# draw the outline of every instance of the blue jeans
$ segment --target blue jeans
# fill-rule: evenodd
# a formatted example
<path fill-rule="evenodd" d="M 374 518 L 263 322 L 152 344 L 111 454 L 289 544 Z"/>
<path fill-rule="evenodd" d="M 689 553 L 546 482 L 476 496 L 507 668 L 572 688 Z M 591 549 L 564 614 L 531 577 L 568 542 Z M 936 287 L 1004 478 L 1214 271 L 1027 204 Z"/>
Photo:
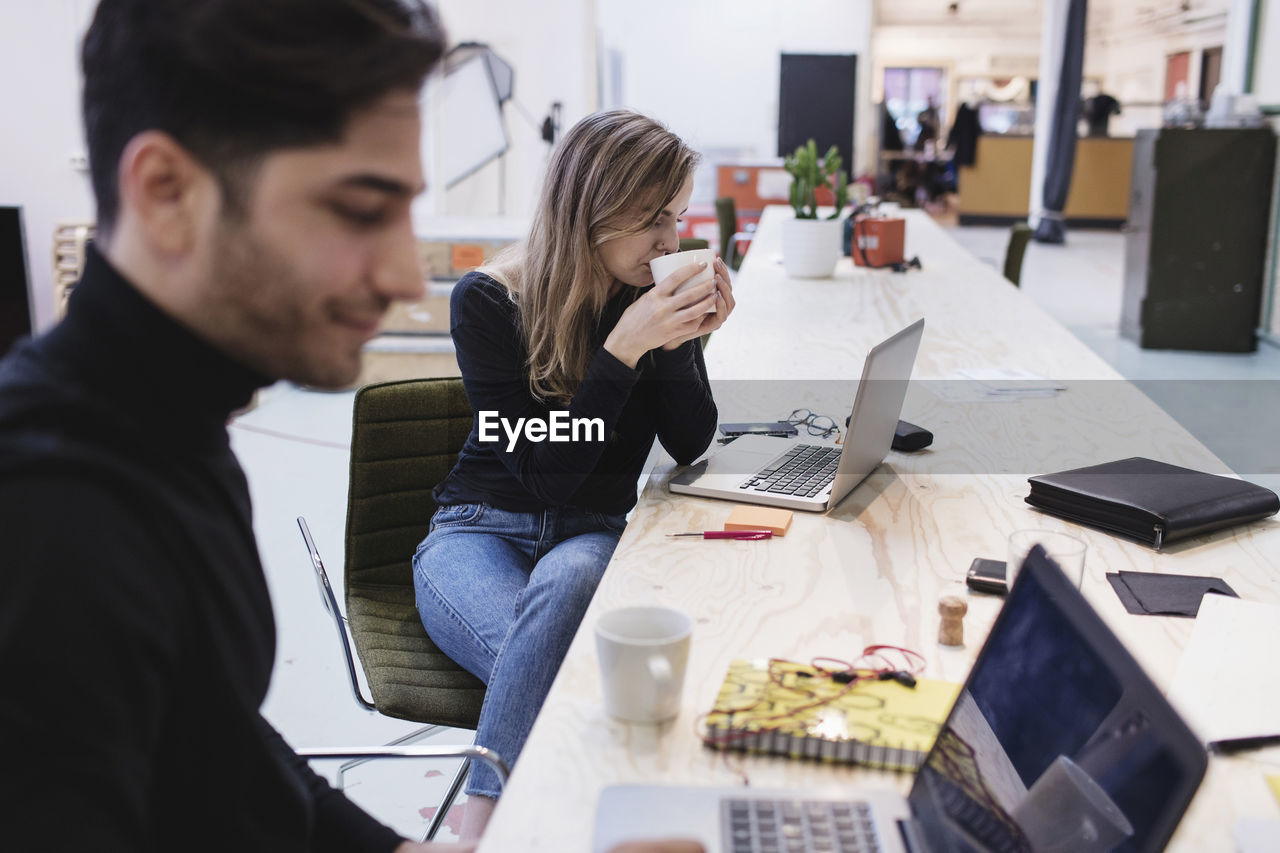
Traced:
<path fill-rule="evenodd" d="M 535 512 L 510 512 L 482 504 L 460 504 L 440 507 L 431 520 L 431 529 L 413 557 L 416 604 L 429 637 L 451 658 L 486 683 L 487 689 L 474 742 L 493 750 L 510 765 L 515 763 L 625 525 L 625 518 L 567 506 Z M 498 779 L 486 763 L 473 762 L 466 793 L 497 798 L 499 791 Z"/>

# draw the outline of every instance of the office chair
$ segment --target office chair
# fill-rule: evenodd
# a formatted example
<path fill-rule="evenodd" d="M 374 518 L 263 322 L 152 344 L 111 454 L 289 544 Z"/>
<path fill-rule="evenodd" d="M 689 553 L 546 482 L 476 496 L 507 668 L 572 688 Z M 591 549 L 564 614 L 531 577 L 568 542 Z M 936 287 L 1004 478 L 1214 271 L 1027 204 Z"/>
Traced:
<path fill-rule="evenodd" d="M 476 729 L 485 691 L 485 685 L 443 653 L 427 636 L 415 604 L 411 558 L 427 531 L 436 506 L 430 491 L 451 470 L 472 425 L 472 412 L 460 378 L 393 380 L 359 388 L 354 403 L 343 581 L 347 615 L 343 616 L 304 519 L 297 520 L 311 558 L 323 600 L 333 618 L 345 656 L 350 684 L 357 703 L 368 710 L 427 725 L 373 753 L 379 756 L 406 752 L 402 745 L 425 737 L 445 727 Z M 433 838 L 462 785 L 470 761 L 464 759 L 430 825 L 426 838 Z M 489 760 L 485 753 L 470 748 L 453 750 L 454 756 Z M 372 698 L 363 696 L 356 669 L 358 659 Z M 345 764 L 337 776 L 341 788 L 344 771 L 372 756 L 362 756 Z"/>
<path fill-rule="evenodd" d="M 679 242 L 679 252 L 709 248 L 709 243 L 706 239 L 689 237 L 691 238 L 681 238 Z"/>
<path fill-rule="evenodd" d="M 1031 228 L 1026 222 L 1015 224 L 1012 228 L 1005 258 L 1003 275 L 1016 287 L 1020 287 L 1020 278 L 1023 261 L 1028 244 L 1033 232 Z"/>
<path fill-rule="evenodd" d="M 728 196 L 716 198 L 715 203 L 719 232 L 719 254 L 733 271 L 738 270 L 745 254 L 738 249 L 741 243 L 750 241 L 754 236 L 751 230 L 738 232 L 736 206 L 734 199 Z"/>

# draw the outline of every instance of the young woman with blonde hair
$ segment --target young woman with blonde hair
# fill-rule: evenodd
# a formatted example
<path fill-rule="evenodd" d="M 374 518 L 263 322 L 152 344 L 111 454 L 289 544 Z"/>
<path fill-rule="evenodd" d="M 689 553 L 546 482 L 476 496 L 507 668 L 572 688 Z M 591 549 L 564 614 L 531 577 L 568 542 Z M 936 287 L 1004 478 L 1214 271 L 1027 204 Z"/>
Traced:
<path fill-rule="evenodd" d="M 647 117 L 623 109 L 589 115 L 569 131 L 554 153 L 527 239 L 458 282 L 451 297 L 451 331 L 475 422 L 454 469 L 433 493 L 440 507 L 413 559 L 418 608 L 429 635 L 445 652 L 488 684 L 476 741 L 514 762 L 635 504 L 637 482 L 655 437 L 679 464 L 690 463 L 708 448 L 718 421 L 702 357 L 700 338 L 724 323 L 734 306 L 727 267 L 717 258 L 712 282 L 674 293 L 701 269 L 691 263 L 655 285 L 647 262 L 678 249 L 678 223 L 690 200 L 697 155 L 673 134 Z M 488 768 L 476 766 L 470 775 L 463 839 L 479 835 L 499 792 Z"/>

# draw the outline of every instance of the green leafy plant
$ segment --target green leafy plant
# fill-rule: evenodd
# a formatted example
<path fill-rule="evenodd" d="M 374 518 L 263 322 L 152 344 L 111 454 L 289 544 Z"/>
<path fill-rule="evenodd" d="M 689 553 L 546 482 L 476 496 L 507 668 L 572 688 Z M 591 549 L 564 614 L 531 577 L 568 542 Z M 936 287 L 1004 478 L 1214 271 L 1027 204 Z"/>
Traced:
<path fill-rule="evenodd" d="M 841 169 L 843 163 L 836 146 L 832 146 L 820 160 L 817 153 L 815 140 L 809 139 L 807 144 L 798 147 L 794 153 L 784 159 L 784 168 L 793 178 L 790 188 L 790 201 L 797 219 L 818 219 L 816 191 L 819 186 L 831 189 L 835 196 L 835 210 L 827 219 L 836 219 L 848 203 L 848 173 Z"/>

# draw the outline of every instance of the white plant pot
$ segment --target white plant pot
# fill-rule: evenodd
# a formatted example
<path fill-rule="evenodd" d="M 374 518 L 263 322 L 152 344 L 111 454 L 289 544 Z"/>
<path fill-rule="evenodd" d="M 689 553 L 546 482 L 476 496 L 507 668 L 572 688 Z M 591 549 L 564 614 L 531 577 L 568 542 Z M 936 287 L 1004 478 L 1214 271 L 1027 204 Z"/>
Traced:
<path fill-rule="evenodd" d="M 842 219 L 792 219 L 782 222 L 782 244 L 783 264 L 787 274 L 792 277 L 807 278 L 825 278 L 831 276 L 840 255 Z"/>

